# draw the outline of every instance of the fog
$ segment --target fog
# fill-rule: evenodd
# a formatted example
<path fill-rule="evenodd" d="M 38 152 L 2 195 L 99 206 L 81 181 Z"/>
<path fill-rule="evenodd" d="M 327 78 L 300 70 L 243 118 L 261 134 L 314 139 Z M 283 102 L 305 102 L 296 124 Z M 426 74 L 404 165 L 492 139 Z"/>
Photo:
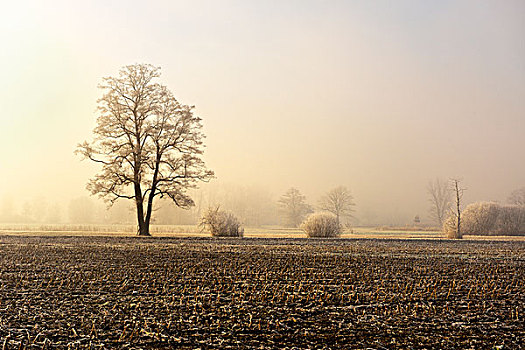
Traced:
<path fill-rule="evenodd" d="M 99 168 L 73 154 L 77 144 L 92 137 L 101 77 L 116 75 L 123 64 L 150 63 L 163 68 L 161 80 L 182 103 L 196 105 L 195 111 L 203 120 L 206 148 L 204 159 L 217 177 L 194 194 L 197 205 L 221 204 L 237 212 L 251 224 L 280 224 L 275 203 L 289 187 L 297 187 L 314 207 L 324 192 L 340 185 L 350 188 L 356 202 L 354 224 L 410 224 L 415 215 L 429 222 L 428 182 L 436 178 L 461 178 L 466 189 L 464 203 L 485 200 L 504 202 L 512 190 L 525 186 L 525 3 L 521 1 L 396 1 L 291 1 L 155 2 L 119 1 L 109 2 L 27 1 L 5 4 L 0 14 L 0 131 L 0 211 L 0 221 L 57 222 L 134 222 L 133 213 L 124 202 L 107 214 L 103 203 L 88 194 L 84 186 Z M 157 223 L 189 223 L 192 214 L 159 208 Z"/>

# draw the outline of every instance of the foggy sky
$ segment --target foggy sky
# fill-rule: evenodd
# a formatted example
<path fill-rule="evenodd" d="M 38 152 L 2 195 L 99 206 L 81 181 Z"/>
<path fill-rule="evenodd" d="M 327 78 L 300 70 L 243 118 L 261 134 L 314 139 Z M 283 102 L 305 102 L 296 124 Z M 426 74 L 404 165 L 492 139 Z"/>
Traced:
<path fill-rule="evenodd" d="M 341 184 L 352 189 L 359 215 L 410 218 L 415 215 L 428 216 L 426 185 L 432 178 L 462 177 L 466 188 L 465 201 L 488 200 L 504 201 L 512 190 L 525 186 L 525 2 L 511 1 L 203 1 L 88 1 L 80 3 L 65 1 L 22 1 L 3 4 L 0 13 L 0 148 L 0 197 L 12 197 L 20 204 L 26 199 L 41 197 L 60 202 L 87 195 L 85 184 L 98 168 L 72 155 L 77 143 L 90 139 L 96 116 L 96 101 L 102 94 L 96 87 L 104 76 L 116 75 L 122 65 L 147 62 L 162 67 L 162 81 L 182 103 L 195 105 L 207 134 L 205 160 L 220 182 L 262 187 L 277 197 L 292 186 L 300 188 L 314 205 L 320 194 Z"/>

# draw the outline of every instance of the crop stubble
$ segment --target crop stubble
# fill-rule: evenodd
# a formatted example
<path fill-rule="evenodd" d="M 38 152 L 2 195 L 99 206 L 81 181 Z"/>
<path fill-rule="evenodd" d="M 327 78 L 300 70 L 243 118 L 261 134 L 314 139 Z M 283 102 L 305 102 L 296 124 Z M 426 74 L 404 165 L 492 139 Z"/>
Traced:
<path fill-rule="evenodd" d="M 519 348 L 524 338 L 525 242 L 488 242 L 381 240 L 236 239 L 84 237 L 33 237 L 1 236 L 0 244 L 0 349 L 85 348 L 160 348 L 164 347 L 207 348 L 489 348 L 502 345 L 506 348 Z"/>

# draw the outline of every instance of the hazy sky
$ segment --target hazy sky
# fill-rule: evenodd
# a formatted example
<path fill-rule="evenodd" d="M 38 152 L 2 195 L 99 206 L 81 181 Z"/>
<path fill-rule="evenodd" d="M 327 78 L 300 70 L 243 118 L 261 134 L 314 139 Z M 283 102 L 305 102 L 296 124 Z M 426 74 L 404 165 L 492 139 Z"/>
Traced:
<path fill-rule="evenodd" d="M 341 184 L 351 188 L 361 213 L 410 217 L 428 214 L 426 183 L 434 177 L 462 177 L 468 190 L 466 200 L 504 200 L 511 190 L 525 185 L 525 1 L 509 1 L 298 1 L 11 1 L 0 6 L 0 148 L 0 197 L 9 196 L 22 199 L 40 196 L 62 200 L 87 194 L 84 185 L 97 168 L 73 155 L 77 143 L 90 138 L 96 115 L 97 85 L 103 76 L 116 75 L 122 65 L 147 62 L 162 67 L 162 80 L 184 104 L 193 104 L 203 120 L 207 137 L 206 161 L 222 182 L 265 186 L 277 196 L 291 186 L 299 187 L 313 201 L 328 188 Z"/>

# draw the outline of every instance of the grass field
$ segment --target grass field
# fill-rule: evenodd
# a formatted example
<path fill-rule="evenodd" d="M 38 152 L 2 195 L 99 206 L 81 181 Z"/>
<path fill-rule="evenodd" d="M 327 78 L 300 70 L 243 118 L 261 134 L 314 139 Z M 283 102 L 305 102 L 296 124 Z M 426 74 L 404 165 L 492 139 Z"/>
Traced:
<path fill-rule="evenodd" d="M 56 236 L 105 236 L 128 237 L 136 235 L 136 225 L 110 225 L 96 224 L 86 225 L 64 224 L 47 225 L 37 224 L 0 224 L 0 235 Z M 443 232 L 433 230 L 396 229 L 390 228 L 364 227 L 356 227 L 344 231 L 340 238 L 375 238 L 398 239 L 445 239 Z M 245 238 L 302 238 L 306 237 L 305 233 L 298 228 L 287 228 L 273 226 L 245 227 Z M 210 237 L 209 233 L 202 231 L 197 225 L 151 225 L 151 234 L 156 237 Z M 525 236 L 464 236 L 464 240 L 504 240 L 525 241 Z"/>
<path fill-rule="evenodd" d="M 159 238 L 64 236 L 31 236 L 1 235 L 0 240 L 0 336 L 2 349 L 149 349 L 170 347 L 194 349 L 218 348 L 391 349 L 423 348 L 430 349 L 487 348 L 519 349 L 525 336 L 524 320 L 525 290 L 525 243 L 520 241 L 459 241 L 428 239 L 355 239 L 317 240 L 290 238 L 277 239 L 263 238 L 231 239 L 164 237 Z"/>

